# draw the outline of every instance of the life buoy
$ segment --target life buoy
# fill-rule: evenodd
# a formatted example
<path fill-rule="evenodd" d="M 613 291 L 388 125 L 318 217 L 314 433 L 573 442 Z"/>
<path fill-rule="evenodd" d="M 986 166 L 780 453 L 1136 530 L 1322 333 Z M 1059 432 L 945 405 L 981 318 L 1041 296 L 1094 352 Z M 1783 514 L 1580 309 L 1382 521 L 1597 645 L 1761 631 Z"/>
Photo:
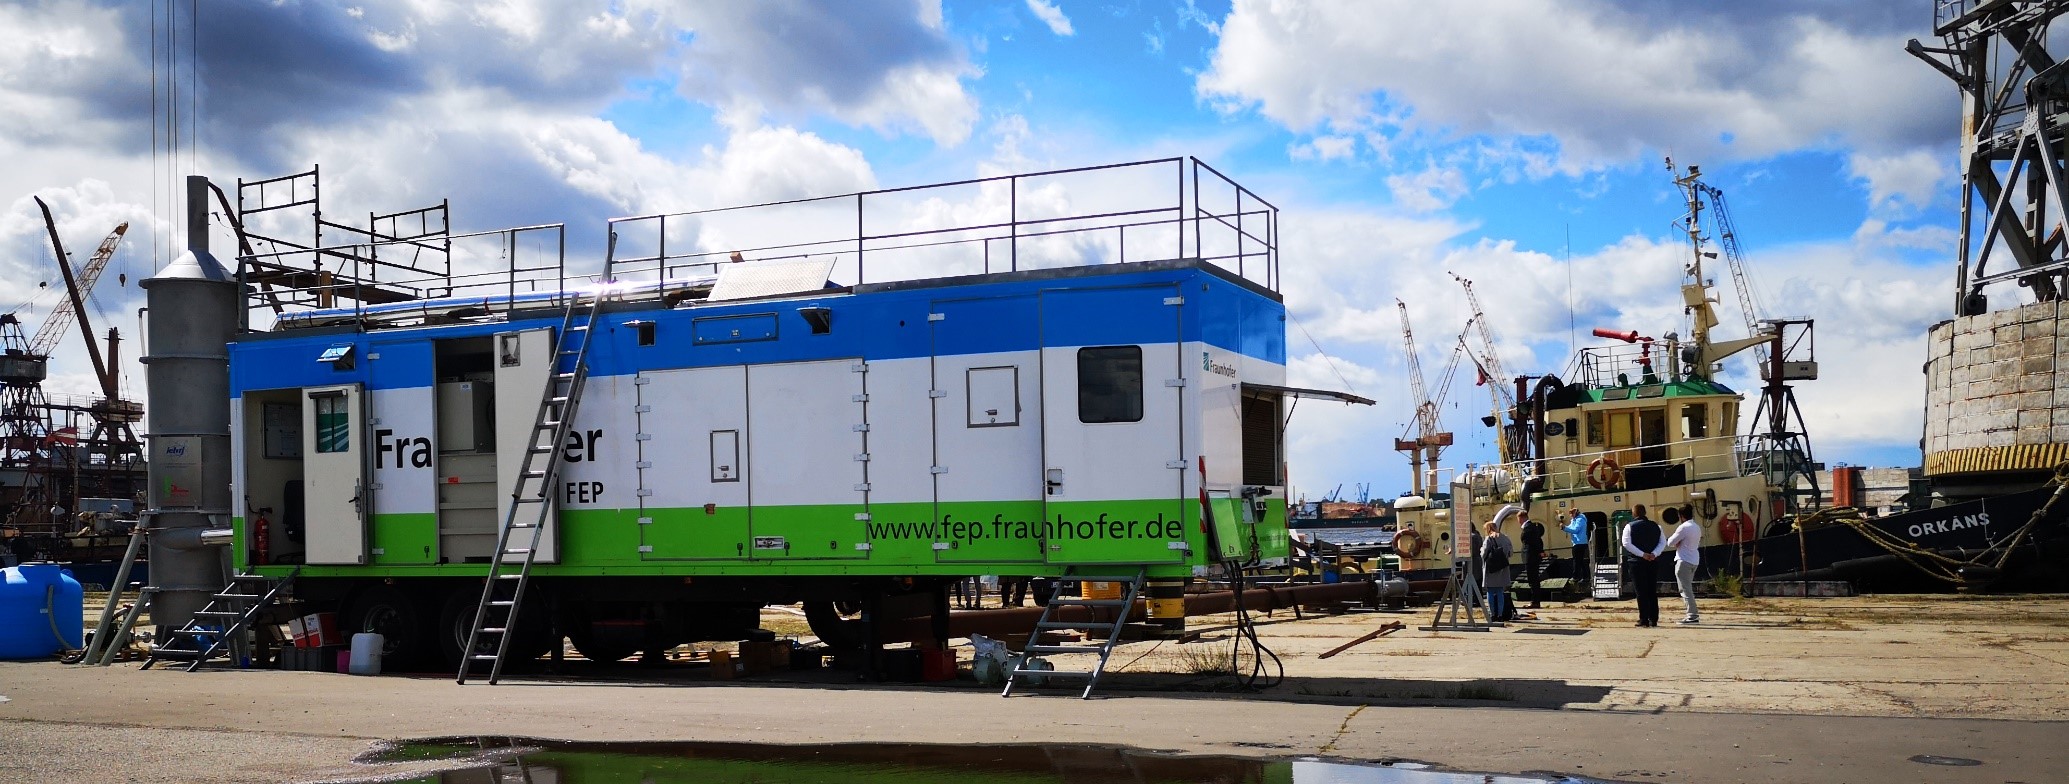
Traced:
<path fill-rule="evenodd" d="M 1398 530 L 1391 544 L 1398 555 L 1405 558 L 1415 558 L 1420 555 L 1426 543 L 1418 531 L 1411 528 Z"/>
<path fill-rule="evenodd" d="M 1605 456 L 1596 459 L 1588 466 L 1587 473 L 1589 484 L 1595 488 L 1602 489 L 1612 486 L 1621 484 L 1623 477 L 1622 469 L 1612 457 Z"/>

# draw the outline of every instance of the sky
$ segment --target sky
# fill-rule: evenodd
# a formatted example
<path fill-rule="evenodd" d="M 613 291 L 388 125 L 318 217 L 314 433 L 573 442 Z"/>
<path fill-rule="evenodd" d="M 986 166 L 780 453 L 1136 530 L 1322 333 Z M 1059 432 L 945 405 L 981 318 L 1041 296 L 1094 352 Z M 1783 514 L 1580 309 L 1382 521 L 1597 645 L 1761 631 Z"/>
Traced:
<path fill-rule="evenodd" d="M 601 258 L 606 218 L 1176 156 L 1196 156 L 1277 206 L 1291 384 L 1353 391 L 1379 401 L 1373 408 L 1304 403 L 1291 421 L 1288 464 L 1299 493 L 1392 496 L 1408 488 L 1407 461 L 1390 448 L 1413 417 L 1395 300 L 1408 304 L 1432 388 L 1470 312 L 1452 273 L 1475 280 L 1503 366 L 1515 373 L 1559 373 L 1591 327 L 1686 333 L 1677 296 L 1688 245 L 1675 226 L 1682 200 L 1663 161 L 1698 165 L 1727 198 L 1763 317 L 1814 317 L 1822 378 L 1797 390 L 1818 457 L 1829 463 L 1910 467 L 1920 461 L 1925 329 L 1951 316 L 1959 205 L 1955 87 L 1902 49 L 1907 38 L 1931 39 L 1931 4 L 1808 0 L 1691 4 L 1622 0 L 1492 0 L 1470 3 L 1303 0 L 1063 0 L 799 2 L 295 0 L 150 3 L 31 0 L 0 6 L 0 306 L 38 325 L 62 288 L 32 196 L 49 201 L 76 264 L 120 221 L 133 226 L 88 311 L 97 328 L 136 333 L 141 279 L 176 254 L 179 176 L 198 172 L 224 185 L 322 167 L 326 216 L 409 209 L 449 199 L 456 230 L 566 222 L 571 264 Z M 1459 441 L 1450 464 L 1492 459 L 1486 394 L 1466 371 L 1454 380 L 1442 417 Z M 52 390 L 86 393 L 95 387 L 75 335 L 53 370 Z M 1727 338 L 1743 330 L 1730 279 L 1716 269 Z M 1724 380 L 1745 390 L 1748 367 L 1734 360 Z M 130 358 L 125 384 L 140 398 L 143 374 Z"/>

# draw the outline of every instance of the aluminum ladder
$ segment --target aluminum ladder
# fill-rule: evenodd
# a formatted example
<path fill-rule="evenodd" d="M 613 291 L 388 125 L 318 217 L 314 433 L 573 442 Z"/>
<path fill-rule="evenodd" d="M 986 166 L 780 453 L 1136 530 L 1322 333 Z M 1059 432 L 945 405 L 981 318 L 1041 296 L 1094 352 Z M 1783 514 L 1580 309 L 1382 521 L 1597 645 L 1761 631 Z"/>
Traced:
<path fill-rule="evenodd" d="M 585 309 L 582 296 L 572 296 L 564 307 L 562 323 L 554 336 L 552 363 L 502 524 L 469 636 L 463 649 L 455 682 L 465 685 L 475 662 L 490 662 L 489 684 L 497 683 L 506 660 L 542 535 L 553 509 L 552 490 L 564 456 L 566 440 L 587 380 L 587 359 L 593 326 L 605 298 L 601 292 L 589 298 L 582 319 L 577 323 L 577 311 Z M 528 531 L 524 547 L 512 547 L 513 531 Z M 494 653 L 482 653 L 482 643 L 493 637 Z"/>
<path fill-rule="evenodd" d="M 233 576 L 225 587 L 213 596 L 210 602 L 183 625 L 169 632 L 166 643 L 154 647 L 140 669 L 147 669 L 160 661 L 187 661 L 186 671 L 193 672 L 220 653 L 228 654 L 247 645 L 243 637 L 257 617 L 291 587 L 299 568 L 279 580 L 261 575 L 240 573 Z M 168 647 L 174 640 L 209 641 L 208 647 L 201 650 Z M 135 620 L 132 612 L 125 621 L 123 632 Z"/>
<path fill-rule="evenodd" d="M 1057 591 L 1050 596 L 1020 659 L 1014 663 L 1001 697 L 1010 697 L 1016 685 L 1026 680 L 1061 678 L 1084 678 L 1086 682 L 1080 698 L 1089 699 L 1105 669 L 1146 581 L 1146 568 L 1140 568 L 1133 576 L 1096 576 L 1079 574 L 1077 566 L 1071 566 L 1058 582 Z M 1097 653 L 1098 659 L 1091 670 L 1023 670 L 1024 663 L 1038 654 Z M 1115 582 L 1125 585 L 1124 597 L 1117 599 L 1095 599 L 1062 595 L 1064 583 L 1076 583 L 1081 586 L 1089 582 Z M 1043 633 L 1057 630 L 1076 630 L 1086 632 L 1087 641 L 1092 641 L 1092 632 L 1106 631 L 1105 638 L 1094 645 L 1045 645 L 1040 642 Z M 1111 621 L 1073 621 L 1060 619 L 1059 609 L 1066 607 L 1105 607 L 1116 608 Z"/>

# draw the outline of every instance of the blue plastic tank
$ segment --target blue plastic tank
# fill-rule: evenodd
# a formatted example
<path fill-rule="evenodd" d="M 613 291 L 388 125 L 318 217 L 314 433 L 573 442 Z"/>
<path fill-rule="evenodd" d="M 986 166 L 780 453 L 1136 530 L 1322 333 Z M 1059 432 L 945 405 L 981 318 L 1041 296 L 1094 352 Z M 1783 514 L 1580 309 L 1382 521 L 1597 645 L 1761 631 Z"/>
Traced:
<path fill-rule="evenodd" d="M 83 593 L 81 585 L 68 571 L 53 563 L 31 563 L 0 570 L 0 660 L 36 659 L 49 657 L 66 649 L 83 648 Z"/>

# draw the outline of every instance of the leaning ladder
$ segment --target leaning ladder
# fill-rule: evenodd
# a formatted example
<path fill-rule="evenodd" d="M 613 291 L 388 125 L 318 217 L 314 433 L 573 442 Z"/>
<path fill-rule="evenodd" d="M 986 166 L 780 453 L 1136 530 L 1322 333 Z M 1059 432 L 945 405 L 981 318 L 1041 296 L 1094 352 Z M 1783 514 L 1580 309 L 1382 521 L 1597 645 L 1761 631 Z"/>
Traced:
<path fill-rule="evenodd" d="M 488 682 L 495 685 L 504 666 L 529 579 L 549 516 L 553 513 L 551 490 L 562 462 L 566 440 L 587 379 L 586 361 L 592 329 L 604 298 L 600 292 L 588 300 L 583 318 L 577 323 L 576 312 L 585 306 L 580 296 L 571 297 L 564 309 L 562 322 L 554 337 L 555 347 L 548 376 L 496 544 L 472 626 L 457 673 L 457 683 L 465 684 L 475 661 L 491 662 Z M 525 546 L 512 547 L 512 531 L 529 531 Z M 481 653 L 480 643 L 494 637 L 494 653 Z M 498 588 L 509 584 L 507 593 Z"/>
<path fill-rule="evenodd" d="M 1093 576 L 1077 574 L 1077 567 L 1068 567 L 1059 584 L 1075 582 L 1081 586 L 1088 582 L 1117 582 L 1127 586 L 1122 599 L 1096 599 L 1066 596 L 1059 590 L 1050 597 L 1021 658 L 1014 664 L 1001 697 L 1010 697 L 1016 685 L 1026 680 L 1057 678 L 1083 678 L 1087 681 L 1080 697 L 1088 700 L 1107 666 L 1112 650 L 1120 643 L 1121 635 L 1146 579 L 1146 569 L 1140 569 L 1132 576 Z M 1096 653 L 1099 659 L 1089 671 L 1022 669 L 1026 662 L 1037 654 Z M 1087 632 L 1086 637 L 1091 640 L 1091 632 L 1104 630 L 1107 636 L 1096 645 L 1046 645 L 1040 643 L 1041 635 L 1051 630 L 1078 630 Z M 1060 621 L 1059 608 L 1074 607 L 1116 607 L 1111 621 Z"/>
<path fill-rule="evenodd" d="M 176 648 L 163 645 L 154 647 L 140 669 L 147 669 L 160 661 L 188 661 L 186 671 L 193 672 L 219 653 L 225 653 L 244 644 L 243 636 L 262 612 L 274 604 L 277 598 L 290 589 L 299 567 L 280 580 L 256 574 L 235 574 L 222 590 L 214 595 L 209 603 L 182 626 L 169 632 L 168 644 L 175 640 L 211 640 L 206 648 L 200 650 Z M 135 618 L 133 612 L 125 625 Z"/>

